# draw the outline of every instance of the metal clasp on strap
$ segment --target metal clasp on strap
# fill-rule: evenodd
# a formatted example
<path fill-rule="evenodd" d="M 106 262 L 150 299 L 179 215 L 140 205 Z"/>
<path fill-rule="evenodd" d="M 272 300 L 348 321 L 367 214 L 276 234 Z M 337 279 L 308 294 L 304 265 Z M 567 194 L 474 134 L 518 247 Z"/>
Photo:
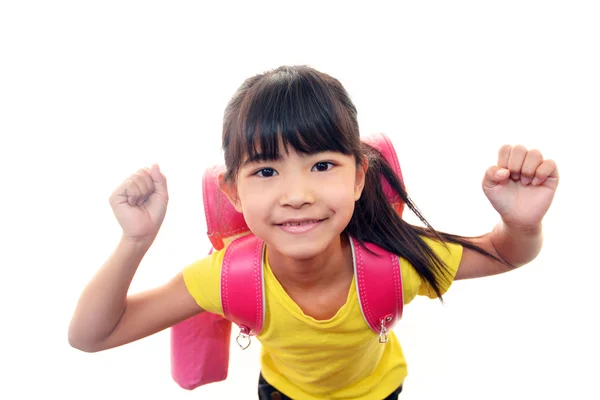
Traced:
<path fill-rule="evenodd" d="M 244 326 L 240 326 L 240 331 L 237 337 L 236 336 L 236 341 L 239 347 L 243 350 L 247 349 L 250 346 L 251 342 L 251 338 L 249 334 L 249 330 L 248 328 Z"/>
<path fill-rule="evenodd" d="M 387 343 L 388 341 L 387 331 L 386 326 L 385 324 L 390 322 L 392 319 L 392 317 L 393 316 L 389 315 L 379 321 L 381 325 L 380 324 L 379 342 L 382 343 Z"/>

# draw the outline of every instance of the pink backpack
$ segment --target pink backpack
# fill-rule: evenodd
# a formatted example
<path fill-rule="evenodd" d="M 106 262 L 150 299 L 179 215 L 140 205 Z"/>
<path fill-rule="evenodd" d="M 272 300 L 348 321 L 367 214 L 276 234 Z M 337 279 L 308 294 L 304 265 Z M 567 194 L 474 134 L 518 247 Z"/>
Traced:
<path fill-rule="evenodd" d="M 203 189 L 204 207 L 209 238 L 215 250 L 221 250 L 229 243 L 224 256 L 221 278 L 221 299 L 224 316 L 204 312 L 171 327 L 171 365 L 172 377 L 180 387 L 190 390 L 206 384 L 226 380 L 228 372 L 232 322 L 240 328 L 236 341 L 243 350 L 249 346 L 251 337 L 260 334 L 265 318 L 265 301 L 263 289 L 263 241 L 250 233 L 242 214 L 237 212 L 217 186 L 217 175 L 225 167 L 216 166 L 206 170 L 203 179 Z M 387 343 L 387 333 L 402 316 L 403 306 L 402 284 L 398 257 L 368 242 L 365 246 L 376 254 L 374 255 L 364 250 L 355 239 L 351 238 L 358 298 L 365 321 L 383 343 Z M 396 153 L 390 139 L 383 134 L 374 134 L 362 140 L 381 152 L 402 181 L 402 175 Z M 404 204 L 382 176 L 385 193 L 399 215 L 403 214 Z"/>

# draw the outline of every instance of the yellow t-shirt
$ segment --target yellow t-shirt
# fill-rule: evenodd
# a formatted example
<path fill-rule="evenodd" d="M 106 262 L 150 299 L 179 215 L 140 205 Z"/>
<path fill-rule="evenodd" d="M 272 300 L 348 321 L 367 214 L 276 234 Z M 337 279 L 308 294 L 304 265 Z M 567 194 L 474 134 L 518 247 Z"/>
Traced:
<path fill-rule="evenodd" d="M 274 275 L 265 256 L 264 277 L 266 305 L 266 315 L 263 330 L 257 338 L 261 343 L 261 371 L 266 381 L 291 398 L 311 400 L 336 399 L 383 399 L 402 384 L 407 374 L 407 365 L 400 345 L 393 331 L 388 334 L 389 341 L 385 344 L 379 343 L 379 338 L 365 322 L 359 304 L 354 279 L 350 288 L 346 302 L 333 318 L 326 320 L 318 320 L 306 315 L 302 311 L 287 294 Z M 223 315 L 220 297 L 220 281 L 221 267 L 225 250 L 221 250 L 184 268 L 183 275 L 187 288 L 200 307 L 212 313 Z M 400 263 L 404 295 L 404 304 L 408 304 L 418 295 L 437 298 L 431 287 L 423 282 L 413 267 L 402 257 Z M 462 246 L 450 243 L 443 244 L 427 238 L 423 239 L 447 265 L 452 279 L 456 274 L 462 255 Z M 442 293 L 446 292 L 453 281 L 448 278 L 441 286 Z"/>

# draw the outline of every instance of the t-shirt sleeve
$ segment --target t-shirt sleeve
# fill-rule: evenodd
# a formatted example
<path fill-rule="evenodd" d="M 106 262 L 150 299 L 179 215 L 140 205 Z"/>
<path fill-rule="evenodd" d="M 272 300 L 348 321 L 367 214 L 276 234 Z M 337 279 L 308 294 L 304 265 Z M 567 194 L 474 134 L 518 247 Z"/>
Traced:
<path fill-rule="evenodd" d="M 423 239 L 426 243 L 441 260 L 446 265 L 448 274 L 444 274 L 444 277 L 440 279 L 440 290 L 442 295 L 447 292 L 453 282 L 459 267 L 462 256 L 463 249 L 462 245 L 449 242 L 444 243 L 423 236 Z M 400 258 L 400 264 L 403 282 L 404 298 L 404 303 L 408 304 L 418 295 L 426 296 L 432 299 L 437 298 L 437 294 L 429 284 L 420 277 L 412 265 L 406 259 Z"/>
<path fill-rule="evenodd" d="M 221 267 L 225 251 L 215 251 L 210 255 L 195 262 L 185 267 L 182 272 L 183 278 L 187 289 L 198 305 L 206 311 L 223 316 L 220 294 L 220 287 Z"/>

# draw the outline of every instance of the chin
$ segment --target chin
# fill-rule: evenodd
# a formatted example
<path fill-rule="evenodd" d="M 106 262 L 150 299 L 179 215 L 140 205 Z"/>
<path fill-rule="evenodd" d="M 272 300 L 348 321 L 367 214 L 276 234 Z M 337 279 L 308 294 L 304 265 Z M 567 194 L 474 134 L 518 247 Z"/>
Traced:
<path fill-rule="evenodd" d="M 265 240 L 271 250 L 269 251 L 275 251 L 285 257 L 297 260 L 308 260 L 316 257 L 323 253 L 332 243 L 334 238 L 315 238 L 311 239 L 307 238 L 280 238 L 269 238 L 272 240 Z"/>

